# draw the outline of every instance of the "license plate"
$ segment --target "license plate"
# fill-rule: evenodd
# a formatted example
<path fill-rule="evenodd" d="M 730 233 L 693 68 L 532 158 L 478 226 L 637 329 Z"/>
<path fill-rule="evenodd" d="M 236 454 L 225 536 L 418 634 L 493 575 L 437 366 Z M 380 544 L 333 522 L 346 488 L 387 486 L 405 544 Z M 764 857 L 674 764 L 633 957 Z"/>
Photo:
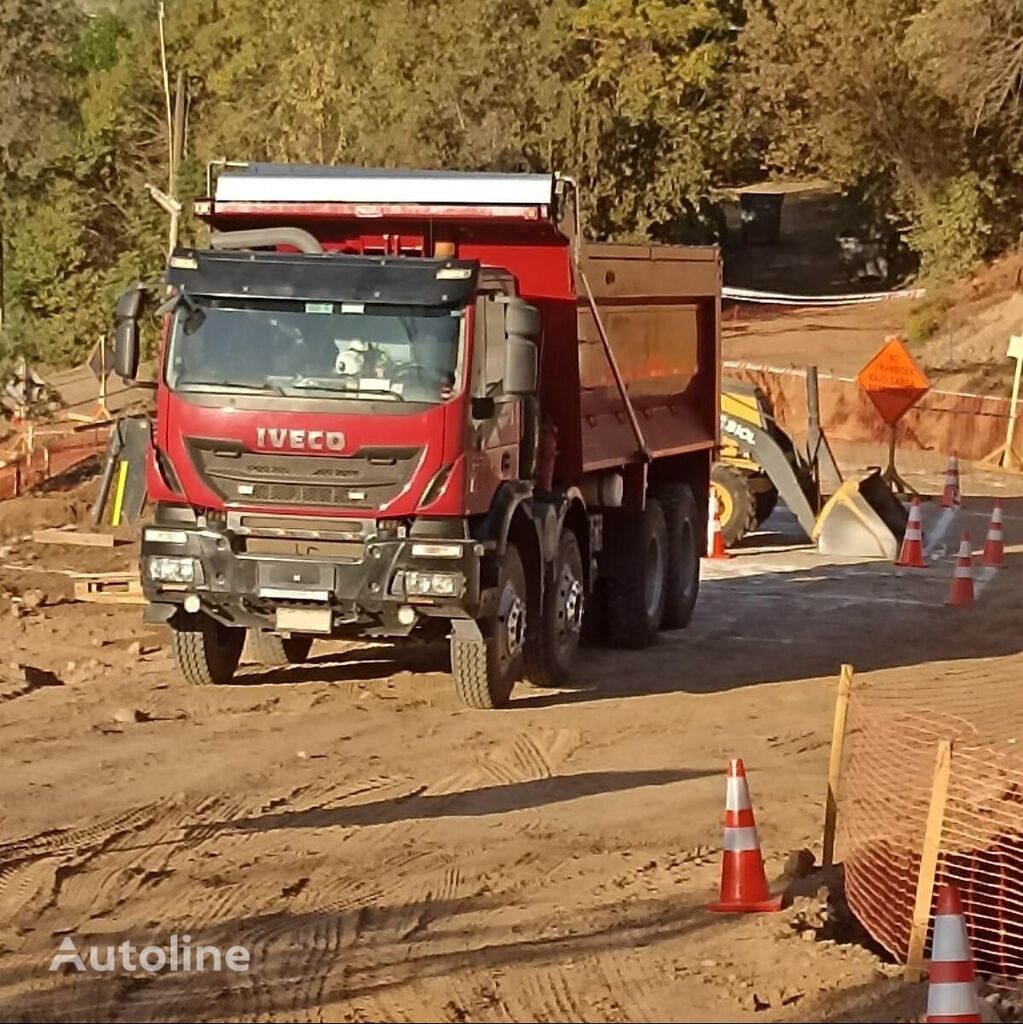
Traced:
<path fill-rule="evenodd" d="M 330 634 L 332 625 L 332 612 L 330 608 L 279 608 L 276 612 L 276 630 L 283 632 L 291 631 L 296 632 Z"/>

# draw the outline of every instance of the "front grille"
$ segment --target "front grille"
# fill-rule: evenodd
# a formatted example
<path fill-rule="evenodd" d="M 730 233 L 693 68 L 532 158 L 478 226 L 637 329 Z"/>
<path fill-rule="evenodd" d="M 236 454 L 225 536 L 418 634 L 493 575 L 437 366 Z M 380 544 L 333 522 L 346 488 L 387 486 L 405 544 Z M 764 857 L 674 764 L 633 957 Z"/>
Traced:
<path fill-rule="evenodd" d="M 364 448 L 350 456 L 310 456 L 247 451 L 232 443 L 193 439 L 189 443 L 190 453 L 197 470 L 206 482 L 225 502 L 377 509 L 398 495 L 412 477 L 422 454 L 423 448 Z"/>

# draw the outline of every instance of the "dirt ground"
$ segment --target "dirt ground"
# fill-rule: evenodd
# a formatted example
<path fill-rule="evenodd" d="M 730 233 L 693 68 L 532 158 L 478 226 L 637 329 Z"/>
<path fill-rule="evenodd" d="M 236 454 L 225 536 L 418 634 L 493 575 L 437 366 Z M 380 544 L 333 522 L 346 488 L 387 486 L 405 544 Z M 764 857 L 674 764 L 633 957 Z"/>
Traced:
<path fill-rule="evenodd" d="M 20 499 L 0 511 L 0 692 L 0 1019 L 12 1021 L 146 1020 L 347 1021 L 888 1021 L 917 1019 L 925 988 L 901 983 L 898 969 L 849 933 L 828 939 L 821 898 L 812 895 L 779 914 L 735 918 L 706 912 L 718 881 L 724 764 L 731 755 L 746 759 L 769 876 L 780 889 L 788 852 L 807 846 L 818 856 L 835 678 L 844 660 L 866 674 L 941 675 L 983 658 L 988 674 L 1019 674 L 1023 592 L 1023 496 L 1018 478 L 966 474 L 967 510 L 946 528 L 951 542 L 966 521 L 980 537 L 992 492 L 1006 495 L 1010 568 L 988 577 L 973 610 L 943 607 L 951 567 L 943 557 L 926 573 L 899 572 L 884 564 L 828 560 L 793 542 L 785 510 L 727 562 L 706 563 L 698 613 L 691 627 L 645 652 L 587 650 L 578 690 L 518 690 L 510 710 L 488 713 L 461 709 L 451 693 L 444 650 L 317 643 L 307 665 L 272 671 L 249 664 L 236 685 L 199 691 L 177 678 L 163 632 L 141 626 L 138 607 L 75 604 L 67 571 L 105 571 L 129 565 L 133 550 L 41 546 L 17 537 L 38 512 L 59 499 Z M 46 970 L 65 935 L 82 945 L 167 943 L 171 934 L 251 951 L 248 973 L 130 975 Z M 817 892 L 814 877 L 795 891 Z"/>

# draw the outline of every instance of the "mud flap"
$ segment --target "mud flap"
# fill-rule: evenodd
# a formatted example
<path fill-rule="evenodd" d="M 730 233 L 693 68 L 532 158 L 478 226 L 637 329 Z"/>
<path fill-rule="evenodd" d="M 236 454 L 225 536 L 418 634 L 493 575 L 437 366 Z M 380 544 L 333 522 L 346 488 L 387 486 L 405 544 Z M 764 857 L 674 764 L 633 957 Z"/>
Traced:
<path fill-rule="evenodd" d="M 813 527 L 812 538 L 822 554 L 896 559 L 908 519 L 906 509 L 890 491 L 881 477 L 879 468 L 861 480 L 847 480 L 826 503 Z"/>

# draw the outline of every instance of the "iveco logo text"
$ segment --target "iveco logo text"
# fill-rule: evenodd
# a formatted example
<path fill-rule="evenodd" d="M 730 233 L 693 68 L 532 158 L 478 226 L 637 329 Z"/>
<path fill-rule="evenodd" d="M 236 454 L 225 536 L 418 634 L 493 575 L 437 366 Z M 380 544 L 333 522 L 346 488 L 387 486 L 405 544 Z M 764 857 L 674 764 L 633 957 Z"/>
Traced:
<path fill-rule="evenodd" d="M 338 431 L 331 431 L 275 428 L 261 427 L 256 428 L 256 442 L 258 447 L 280 449 L 286 448 L 319 451 L 342 451 L 345 444 L 344 434 Z"/>

